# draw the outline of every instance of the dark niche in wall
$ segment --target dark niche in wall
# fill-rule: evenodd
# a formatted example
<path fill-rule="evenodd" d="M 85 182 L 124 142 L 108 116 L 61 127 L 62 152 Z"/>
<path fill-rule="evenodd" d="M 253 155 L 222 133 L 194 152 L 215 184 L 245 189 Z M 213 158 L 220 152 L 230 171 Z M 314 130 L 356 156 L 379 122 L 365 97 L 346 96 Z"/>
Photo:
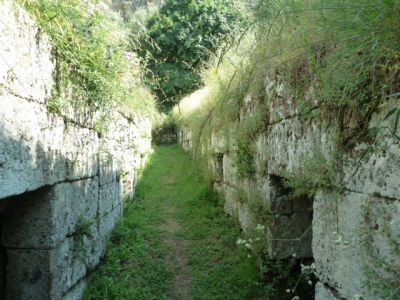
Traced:
<path fill-rule="evenodd" d="M 49 279 L 44 276 L 38 277 L 38 270 L 44 266 L 45 256 L 49 251 L 43 248 L 40 241 L 46 237 L 47 231 L 51 231 L 51 226 L 45 222 L 50 222 L 50 210 L 47 205 L 50 187 L 45 187 L 37 190 L 3 199 L 0 199 L 0 232 L 1 236 L 0 249 L 0 299 L 46 299 L 47 286 Z M 42 220 L 37 216 L 41 214 Z M 35 256 L 35 252 L 41 254 Z M 38 257 L 43 258 L 42 262 Z"/>
<path fill-rule="evenodd" d="M 217 153 L 215 156 L 215 161 L 214 159 L 215 167 L 215 177 L 217 182 L 219 182 L 223 181 L 224 176 L 223 167 L 223 160 L 224 154 L 220 153 Z"/>
<path fill-rule="evenodd" d="M 312 239 L 313 200 L 306 195 L 300 196 L 294 195 L 293 191 L 285 182 L 285 178 L 275 175 L 269 175 L 270 189 L 270 206 L 271 214 L 275 215 L 273 226 L 270 227 L 271 234 L 277 240 L 270 243 L 271 251 L 271 256 L 280 259 L 291 257 L 294 252 L 300 258 L 313 258 L 311 243 Z"/>

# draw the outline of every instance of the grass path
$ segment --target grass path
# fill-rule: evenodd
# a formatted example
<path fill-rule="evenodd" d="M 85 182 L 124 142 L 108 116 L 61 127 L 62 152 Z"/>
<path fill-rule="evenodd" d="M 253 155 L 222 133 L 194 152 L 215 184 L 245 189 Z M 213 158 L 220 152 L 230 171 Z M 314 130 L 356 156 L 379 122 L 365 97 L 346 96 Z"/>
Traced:
<path fill-rule="evenodd" d="M 263 296 L 271 292 L 269 285 L 261 284 L 252 259 L 247 257 L 247 253 L 235 244 L 240 233 L 238 227 L 223 211 L 218 197 L 204 180 L 188 155 L 177 146 L 164 146 L 157 148 L 138 185 L 136 197 L 127 204 L 124 216 L 113 235 L 106 255 L 102 263 L 93 275 L 84 299 L 251 299 L 267 299 Z"/>

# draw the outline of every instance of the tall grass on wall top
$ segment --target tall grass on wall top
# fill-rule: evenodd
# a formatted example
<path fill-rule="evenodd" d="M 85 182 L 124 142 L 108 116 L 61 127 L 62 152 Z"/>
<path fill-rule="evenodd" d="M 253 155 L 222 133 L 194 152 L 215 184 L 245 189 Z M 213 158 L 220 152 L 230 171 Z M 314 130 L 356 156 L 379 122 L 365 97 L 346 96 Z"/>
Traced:
<path fill-rule="evenodd" d="M 318 97 L 322 103 L 331 106 L 349 106 L 356 107 L 365 114 L 369 114 L 376 109 L 384 97 L 398 91 L 399 87 L 400 22 L 398 16 L 400 12 L 400 3 L 395 0 L 330 0 L 316 1 L 260 1 L 256 11 L 256 16 L 261 25 L 262 32 L 268 32 L 266 39 L 259 33 L 258 38 L 259 43 L 266 50 L 265 57 L 268 66 L 275 65 L 291 84 L 296 96 L 308 84 L 315 84 Z M 302 68 L 298 68 L 300 61 Z"/>
<path fill-rule="evenodd" d="M 367 123 L 372 114 L 383 107 L 391 96 L 396 98 L 400 89 L 400 17 L 400 2 L 396 0 L 260 0 L 253 3 L 252 12 L 254 26 L 222 57 L 216 57 L 215 61 L 203 73 L 206 86 L 211 89 L 207 99 L 191 99 L 204 103 L 196 105 L 197 109 L 178 113 L 179 119 L 200 134 L 211 131 L 205 127 L 200 133 L 199 128 L 210 126 L 215 130 L 228 127 L 229 123 L 237 123 L 245 98 L 249 95 L 254 99 L 260 99 L 259 104 L 262 109 L 269 110 L 269 97 L 274 96 L 266 94 L 266 79 L 272 75 L 281 79 L 287 86 L 291 97 L 300 110 L 307 112 L 317 105 L 329 111 L 349 108 L 357 112 L 362 122 Z M 312 90 L 313 96 L 307 94 Z"/>
<path fill-rule="evenodd" d="M 42 0 L 38 1 L 26 0 L 17 1 L 34 16 L 39 24 L 50 37 L 55 47 L 55 55 L 57 59 L 57 91 L 48 106 L 55 112 L 59 112 L 65 105 L 71 105 L 76 109 L 87 107 L 92 111 L 107 111 L 112 104 L 131 108 L 144 114 L 154 114 L 155 106 L 151 95 L 143 86 L 141 80 L 141 71 L 135 55 L 127 52 L 129 45 L 128 31 L 125 25 L 116 14 L 110 11 L 107 5 L 100 1 L 90 0 L 85 1 L 77 0 Z M 70 103 L 62 103 L 69 98 Z M 72 93 L 72 97 L 67 96 Z"/>
<path fill-rule="evenodd" d="M 369 146 L 354 162 L 354 173 L 358 170 L 361 162 L 375 149 L 379 127 L 372 130 L 368 127 L 374 112 L 383 112 L 396 102 L 398 107 L 390 110 L 385 117 L 394 119 L 393 135 L 399 138 L 396 133 L 400 120 L 400 0 L 257 0 L 253 7 L 253 28 L 245 35 L 239 38 L 239 42 L 221 57 L 216 57 L 214 62 L 203 73 L 207 93 L 198 92 L 185 99 L 173 109 L 179 123 L 192 132 L 194 150 L 208 162 L 207 155 L 212 156 L 210 149 L 213 134 L 225 134 L 229 155 L 234 161 L 238 175 L 248 178 L 256 174 L 265 175 L 265 168 L 256 169 L 254 153 L 255 135 L 273 120 L 280 120 L 279 112 L 273 111 L 271 102 L 279 97 L 284 106 L 297 106 L 297 112 L 308 121 L 308 117 L 317 118 L 324 127 L 331 127 L 335 142 L 344 144 L 339 146 L 353 146 L 361 140 L 371 142 Z M 313 196 L 322 189 L 332 190 L 338 194 L 343 190 L 335 185 L 340 163 L 336 164 L 342 153 L 330 153 L 330 158 L 322 149 L 316 148 L 302 159 L 302 171 L 294 170 L 280 175 L 286 178 L 286 183 L 293 191 L 293 196 Z M 371 272 L 371 285 L 377 298 L 391 298 L 398 290 L 398 272 L 385 263 L 385 257 L 378 257 L 380 274 Z M 355 137 L 351 144 L 345 145 L 343 135 L 348 134 L 337 125 L 354 126 L 356 132 L 351 132 Z M 344 111 L 351 112 L 358 124 L 345 124 L 340 114 Z M 283 82 L 282 94 L 278 95 L 268 86 Z M 251 113 L 245 105 L 251 97 Z M 344 147 L 337 147 L 337 152 L 341 152 Z M 398 249 L 397 244 L 392 241 L 394 248 Z"/>

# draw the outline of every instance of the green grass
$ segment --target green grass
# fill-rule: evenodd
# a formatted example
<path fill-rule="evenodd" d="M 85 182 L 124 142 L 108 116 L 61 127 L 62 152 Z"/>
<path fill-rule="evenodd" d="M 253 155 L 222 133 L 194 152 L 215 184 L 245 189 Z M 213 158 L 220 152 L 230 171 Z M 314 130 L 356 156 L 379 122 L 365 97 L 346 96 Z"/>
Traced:
<path fill-rule="evenodd" d="M 266 283 L 262 283 L 253 258 L 248 258 L 246 251 L 235 244 L 240 234 L 238 226 L 223 211 L 219 197 L 214 193 L 207 182 L 203 179 L 191 158 L 177 146 L 163 146 L 157 148 L 138 186 L 135 200 L 128 203 L 123 220 L 119 224 L 112 237 L 105 259 L 93 275 L 84 299 L 170 299 L 176 269 L 172 266 L 175 261 L 168 259 L 171 250 L 162 241 L 169 235 L 159 227 L 167 220 L 168 208 L 174 208 L 174 216 L 183 228 L 177 235 L 188 242 L 186 251 L 191 285 L 190 289 L 194 299 L 271 299 L 273 287 Z"/>
<path fill-rule="evenodd" d="M 136 198 L 127 204 L 123 218 L 119 223 L 111 238 L 105 258 L 101 265 L 93 275 L 89 287 L 86 292 L 84 299 L 168 299 L 173 277 L 172 267 L 167 264 L 166 259 L 168 250 L 161 240 L 166 234 L 156 227 L 164 222 L 163 207 L 164 195 L 160 191 L 160 181 L 166 171 L 162 165 L 162 157 L 157 154 L 153 156 L 138 188 Z"/>
<path fill-rule="evenodd" d="M 115 14 L 97 0 L 82 1 L 78 0 L 42 0 L 38 1 L 26 0 L 17 0 L 16 2 L 26 9 L 34 18 L 36 22 L 50 38 L 53 46 L 52 54 L 57 61 L 57 66 L 54 77 L 56 85 L 48 102 L 48 107 L 51 112 L 61 114 L 67 109 L 71 107 L 78 113 L 96 112 L 98 116 L 95 128 L 100 131 L 104 130 L 111 110 L 120 107 L 127 113 L 145 115 L 157 119 L 157 110 L 153 97 L 142 81 L 143 70 L 136 62 L 134 54 L 127 55 L 130 49 L 129 25 L 116 18 Z"/>

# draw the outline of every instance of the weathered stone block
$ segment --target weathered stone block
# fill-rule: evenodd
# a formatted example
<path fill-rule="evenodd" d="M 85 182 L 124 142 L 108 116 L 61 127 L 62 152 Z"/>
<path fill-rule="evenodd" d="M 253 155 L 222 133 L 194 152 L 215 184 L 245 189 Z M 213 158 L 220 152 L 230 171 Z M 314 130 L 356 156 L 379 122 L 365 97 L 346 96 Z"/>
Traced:
<path fill-rule="evenodd" d="M 265 134 L 260 134 L 257 138 L 255 142 L 255 152 L 254 157 L 256 172 L 259 176 L 266 176 L 267 168 L 267 163 L 269 154 L 268 145 L 268 136 Z"/>
<path fill-rule="evenodd" d="M 9 208 L 3 222 L 3 242 L 6 247 L 45 249 L 49 249 L 54 247 L 67 236 L 72 234 L 80 221 L 92 220 L 97 216 L 98 198 L 98 180 L 83 180 L 70 183 L 58 184 L 51 188 L 45 189 L 32 193 L 23 196 L 10 203 Z"/>
<path fill-rule="evenodd" d="M 63 143 L 63 135 L 65 127 L 62 119 L 57 117 L 49 117 L 45 107 L 39 104 L 32 102 L 7 94 L 0 95 L 0 101 L 1 105 L 0 114 L 0 187 L 0 198 L 4 198 L 40 188 L 40 187 L 53 184 L 64 179 L 66 175 L 65 160 L 62 153 Z"/>
<path fill-rule="evenodd" d="M 400 258 L 396 253 L 396 249 L 400 249 L 400 216 L 400 201 L 390 201 L 386 199 L 363 194 L 349 192 L 343 195 L 327 194 L 319 194 L 316 198 L 314 204 L 314 210 L 313 229 L 314 233 L 312 246 L 317 270 L 321 282 L 338 291 L 338 295 L 343 298 L 349 299 L 356 294 L 360 295 L 365 299 L 378 299 L 380 294 L 375 294 L 369 286 L 383 286 L 383 281 L 379 284 L 379 280 L 384 280 L 385 284 L 391 281 L 396 283 L 396 271 L 400 266 Z M 399 284 L 393 284 L 392 288 L 395 293 Z M 385 269 L 385 264 L 391 267 Z"/>
<path fill-rule="evenodd" d="M 341 299 L 335 296 L 333 291 L 325 286 L 319 282 L 318 282 L 315 287 L 315 300 L 339 300 Z"/>
<path fill-rule="evenodd" d="M 101 139 L 100 143 L 100 147 L 98 155 L 99 157 L 99 169 L 100 185 L 102 186 L 117 181 L 118 169 L 118 165 L 116 160 L 108 149 L 107 147 L 108 147 L 107 143 L 105 139 Z"/>
<path fill-rule="evenodd" d="M 223 181 L 231 185 L 235 185 L 237 180 L 237 171 L 233 161 L 229 155 L 227 154 L 225 154 L 223 158 Z"/>
<path fill-rule="evenodd" d="M 87 283 L 85 279 L 80 280 L 75 286 L 71 288 L 69 292 L 65 295 L 64 295 L 62 299 L 65 300 L 81 300 L 83 297 L 85 290 L 87 286 Z"/>
<path fill-rule="evenodd" d="M 363 152 L 367 150 L 368 145 L 359 145 L 355 150 L 353 154 L 355 158 L 354 163 L 346 166 L 345 171 L 346 176 L 344 182 L 347 188 L 354 191 L 374 195 L 379 195 L 385 197 L 396 199 L 400 199 L 400 167 L 400 142 L 393 137 L 386 135 L 379 142 L 378 147 L 368 158 L 366 162 L 364 160 L 357 171 L 358 166 L 355 161 L 361 156 Z"/>
<path fill-rule="evenodd" d="M 72 286 L 71 282 L 77 277 L 83 277 L 86 272 L 84 265 L 79 267 L 73 263 L 73 254 L 71 250 L 73 242 L 70 238 L 51 250 L 39 250 L 9 249 L 7 252 L 8 257 L 7 274 L 7 284 L 6 291 L 7 299 L 60 299 L 63 294 Z"/>
<path fill-rule="evenodd" d="M 74 180 L 96 176 L 99 171 L 98 157 L 99 145 L 99 140 L 97 135 L 94 131 L 84 128 L 76 127 L 78 126 L 68 125 L 63 135 L 63 146 L 62 151 L 66 161 L 67 172 L 66 177 L 69 180 Z"/>
<path fill-rule="evenodd" d="M 106 246 L 106 241 L 105 237 L 100 235 L 98 224 L 97 220 L 93 220 L 90 225 L 90 227 L 87 232 L 76 231 L 73 236 L 74 247 L 73 251 L 74 251 L 75 264 L 76 263 L 81 266 L 85 266 L 87 270 L 91 270 L 95 268 L 104 254 Z M 82 277 L 76 276 L 72 284 L 74 284 Z"/>
<path fill-rule="evenodd" d="M 238 219 L 241 226 L 244 231 L 245 232 L 256 227 L 257 223 L 255 216 L 255 215 L 252 211 L 250 206 L 249 203 L 237 203 L 237 205 Z"/>
<path fill-rule="evenodd" d="M 211 148 L 213 149 L 214 153 L 225 153 L 227 150 L 225 138 L 223 132 L 212 132 L 211 135 Z"/>
<path fill-rule="evenodd" d="M 191 150 L 193 145 L 192 140 L 192 133 L 188 128 L 182 127 L 181 126 L 180 137 L 180 143 L 183 148 L 185 151 L 189 151 Z"/>
<path fill-rule="evenodd" d="M 98 236 L 96 232 L 92 232 L 91 236 L 82 235 L 76 235 L 72 238 L 66 239 L 53 249 L 49 250 L 38 250 L 12 249 L 8 250 L 8 255 L 9 259 L 7 269 L 7 289 L 6 294 L 8 299 L 80 299 L 86 285 L 84 278 L 88 269 L 93 269 L 99 262 L 101 256 L 104 252 L 104 243 L 97 241 Z"/>
<path fill-rule="evenodd" d="M 267 96 L 268 94 L 268 99 L 271 99 L 269 107 L 269 111 L 271 111 L 270 122 L 275 123 L 288 118 L 292 117 L 298 113 L 298 108 L 290 92 L 290 88 L 284 81 L 282 77 L 277 74 L 270 73 L 265 79 L 265 91 Z"/>
<path fill-rule="evenodd" d="M 114 209 L 109 213 L 103 216 L 99 221 L 98 226 L 99 236 L 104 239 L 108 239 L 110 237 L 111 233 L 118 221 L 121 217 L 122 213 L 122 207 L 120 206 Z"/>
<path fill-rule="evenodd" d="M 52 87 L 54 82 L 53 75 L 55 68 L 55 63 L 51 53 L 52 47 L 48 37 L 35 23 L 31 17 L 13 1 L 9 0 L 4 0 L 1 2 L 0 17 L 0 34 L 2 42 L 0 44 L 0 51 L 2 58 L 0 61 L 0 87 L 3 85 L 12 94 L 17 95 L 23 98 L 42 103 L 51 96 Z"/>
<path fill-rule="evenodd" d="M 270 123 L 276 123 L 282 120 L 290 118 L 300 114 L 302 112 L 299 109 L 299 99 L 294 98 L 290 87 L 288 83 L 283 76 L 273 71 L 265 77 L 265 90 L 267 98 L 269 99 Z M 305 91 L 304 99 L 310 107 L 315 108 L 319 107 L 319 100 L 315 97 L 314 86 L 309 86 L 307 91 Z"/>
<path fill-rule="evenodd" d="M 335 146 L 335 142 L 333 130 L 321 129 L 316 123 L 308 124 L 300 117 L 284 120 L 276 124 L 269 126 L 268 147 L 269 154 L 267 166 L 268 166 L 268 174 L 282 174 L 282 172 L 287 172 L 302 171 L 304 164 L 304 160 L 311 158 L 315 149 L 322 152 L 327 160 L 331 159 L 332 153 Z"/>
<path fill-rule="evenodd" d="M 102 216 L 109 213 L 110 212 L 114 209 L 121 206 L 122 202 L 122 193 L 121 186 L 119 182 L 113 182 L 108 184 L 101 187 L 100 186 L 99 195 L 99 201 L 98 212 L 99 216 Z"/>
<path fill-rule="evenodd" d="M 7 285 L 6 289 L 7 299 L 11 300 L 16 299 L 50 299 L 51 281 L 51 277 L 49 273 L 50 265 L 49 254 L 49 250 L 9 250 L 8 254 Z"/>
<path fill-rule="evenodd" d="M 130 199 L 135 195 L 135 191 L 137 183 L 138 180 L 141 174 L 141 170 L 132 170 L 131 172 L 124 174 L 124 175 L 120 180 L 121 192 L 123 196 L 123 199 Z"/>
<path fill-rule="evenodd" d="M 232 216 L 237 217 L 238 215 L 238 193 L 237 189 L 229 185 L 225 184 L 223 186 L 225 199 L 224 208 L 225 212 Z"/>
<path fill-rule="evenodd" d="M 122 177 L 124 189 L 124 195 L 131 196 L 134 194 L 134 187 L 136 183 L 139 171 L 143 169 L 147 160 L 148 156 L 151 151 L 151 124 L 149 120 L 145 118 L 139 118 L 127 119 L 117 112 L 113 117 L 110 128 L 104 135 L 101 141 L 100 151 L 99 155 L 100 159 L 100 184 L 104 185 L 118 180 L 118 176 Z"/>

